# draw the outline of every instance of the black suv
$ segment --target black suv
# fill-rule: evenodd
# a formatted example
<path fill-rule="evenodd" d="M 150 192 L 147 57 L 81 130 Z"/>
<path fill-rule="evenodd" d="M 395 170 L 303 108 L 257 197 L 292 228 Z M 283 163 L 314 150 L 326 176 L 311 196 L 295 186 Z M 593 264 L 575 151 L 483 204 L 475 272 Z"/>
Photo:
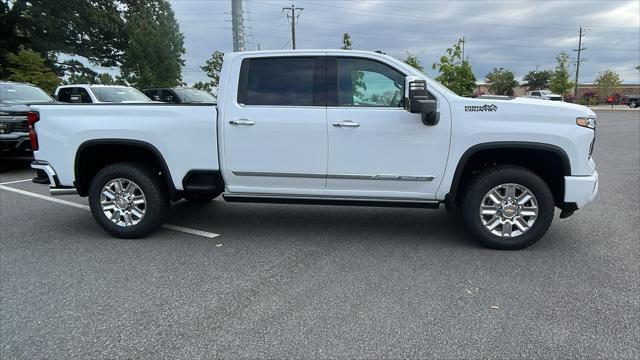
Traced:
<path fill-rule="evenodd" d="M 168 103 L 208 103 L 212 104 L 217 102 L 216 98 L 211 94 L 205 91 L 192 88 L 153 88 L 149 89 L 144 89 L 143 93 L 153 100 Z"/>
<path fill-rule="evenodd" d="M 55 100 L 45 92 L 36 86 L 29 84 L 16 82 L 0 81 L 0 162 L 5 162 L 9 160 L 33 160 L 33 152 L 29 137 L 29 128 L 27 122 L 27 113 L 29 110 L 28 104 L 55 102 Z"/>

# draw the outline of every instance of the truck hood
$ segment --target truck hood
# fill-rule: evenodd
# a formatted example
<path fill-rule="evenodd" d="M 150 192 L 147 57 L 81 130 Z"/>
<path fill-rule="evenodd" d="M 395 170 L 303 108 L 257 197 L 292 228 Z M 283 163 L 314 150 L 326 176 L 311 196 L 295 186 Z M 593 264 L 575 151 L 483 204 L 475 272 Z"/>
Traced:
<path fill-rule="evenodd" d="M 471 106 L 495 105 L 495 110 L 498 114 L 502 112 L 517 113 L 535 115 L 533 114 L 544 115 L 569 115 L 578 117 L 582 116 L 589 117 L 595 117 L 595 113 L 592 110 L 585 106 L 571 103 L 526 97 L 517 97 L 513 98 L 477 98 L 473 99 L 465 98 L 464 107 Z"/>

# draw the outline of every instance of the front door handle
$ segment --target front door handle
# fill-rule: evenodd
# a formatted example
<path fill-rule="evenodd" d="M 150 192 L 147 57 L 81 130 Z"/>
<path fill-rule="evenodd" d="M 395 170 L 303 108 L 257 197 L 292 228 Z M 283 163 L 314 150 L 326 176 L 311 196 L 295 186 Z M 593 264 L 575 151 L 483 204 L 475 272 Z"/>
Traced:
<path fill-rule="evenodd" d="M 248 126 L 255 125 L 255 122 L 247 119 L 241 119 L 237 120 L 232 120 L 228 122 L 232 125 L 243 125 Z"/>
<path fill-rule="evenodd" d="M 360 125 L 361 124 L 348 120 L 347 120 L 340 123 L 332 123 L 332 126 L 337 127 L 359 127 Z"/>

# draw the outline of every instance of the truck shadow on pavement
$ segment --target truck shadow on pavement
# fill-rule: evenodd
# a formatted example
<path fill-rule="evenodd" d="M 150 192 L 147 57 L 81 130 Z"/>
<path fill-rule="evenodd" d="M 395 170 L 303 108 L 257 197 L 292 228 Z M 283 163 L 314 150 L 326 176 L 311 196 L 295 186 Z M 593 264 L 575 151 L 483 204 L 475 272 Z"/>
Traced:
<path fill-rule="evenodd" d="M 219 199 L 206 204 L 192 204 L 182 201 L 173 204 L 171 214 L 167 220 L 171 223 L 217 233 L 225 238 L 241 236 L 241 237 L 276 238 L 285 242 L 288 238 L 325 241 L 328 239 L 353 242 L 372 241 L 398 242 L 420 244 L 439 247 L 480 247 L 464 228 L 459 215 L 449 213 L 443 208 L 437 210 L 425 209 L 331 206 L 227 203 Z"/>

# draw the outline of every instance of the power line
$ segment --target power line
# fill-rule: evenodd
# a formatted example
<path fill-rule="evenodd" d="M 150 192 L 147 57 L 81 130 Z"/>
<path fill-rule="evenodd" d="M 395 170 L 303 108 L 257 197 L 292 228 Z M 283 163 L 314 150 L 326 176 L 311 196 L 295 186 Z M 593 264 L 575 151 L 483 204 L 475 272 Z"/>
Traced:
<path fill-rule="evenodd" d="M 283 6 L 282 11 L 287 11 L 287 18 L 290 22 L 291 24 L 292 44 L 292 48 L 296 50 L 295 25 L 297 20 L 301 11 L 305 9 L 301 8 L 297 8 L 292 4 L 290 8 L 284 7 Z M 295 14 L 296 10 L 298 10 L 298 15 Z M 290 15 L 289 13 L 290 10 Z"/>

